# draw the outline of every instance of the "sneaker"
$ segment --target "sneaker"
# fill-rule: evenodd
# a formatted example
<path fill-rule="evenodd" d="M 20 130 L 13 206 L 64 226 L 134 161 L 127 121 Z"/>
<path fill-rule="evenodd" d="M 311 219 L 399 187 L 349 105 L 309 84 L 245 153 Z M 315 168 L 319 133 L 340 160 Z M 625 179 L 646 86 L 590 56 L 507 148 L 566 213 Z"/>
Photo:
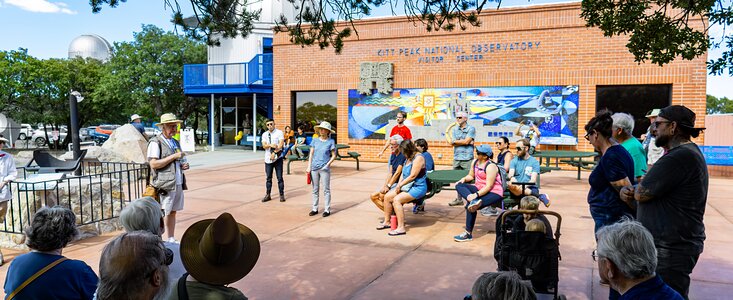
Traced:
<path fill-rule="evenodd" d="M 176 241 L 174 237 L 171 237 L 168 239 L 168 243 L 178 243 L 178 241 Z"/>
<path fill-rule="evenodd" d="M 324 211 L 326 212 L 323 212 L 322 216 L 325 217 L 331 216 L 329 215 L 332 214 L 328 211 Z"/>
<path fill-rule="evenodd" d="M 540 201 L 547 207 L 551 206 L 550 205 L 550 198 L 545 194 L 540 194 L 539 197 Z"/>
<path fill-rule="evenodd" d="M 285 202 L 286 200 L 284 195 L 280 195 L 280 202 Z"/>
<path fill-rule="evenodd" d="M 455 236 L 454 237 L 454 241 L 459 242 L 463 242 L 470 241 L 472 240 L 472 236 L 469 232 L 465 232 L 459 235 Z"/>
<path fill-rule="evenodd" d="M 424 212 L 425 210 L 425 204 L 422 204 L 417 206 L 417 210 L 420 212 Z"/>
<path fill-rule="evenodd" d="M 310 216 L 314 216 L 315 215 L 319 213 L 316 211 L 310 211 L 308 215 Z"/>
<path fill-rule="evenodd" d="M 484 216 L 497 216 L 502 212 L 498 209 L 490 206 L 482 209 L 481 209 L 480 213 Z"/>
<path fill-rule="evenodd" d="M 482 203 L 480 199 L 475 199 L 471 201 L 467 208 L 468 211 L 472 213 L 476 212 L 480 207 Z"/>
<path fill-rule="evenodd" d="M 414 204 L 412 211 L 413 214 L 418 214 L 418 205 L 416 204 Z"/>
<path fill-rule="evenodd" d="M 464 204 L 462 199 L 458 198 L 457 198 L 448 204 L 450 206 L 462 206 Z"/>

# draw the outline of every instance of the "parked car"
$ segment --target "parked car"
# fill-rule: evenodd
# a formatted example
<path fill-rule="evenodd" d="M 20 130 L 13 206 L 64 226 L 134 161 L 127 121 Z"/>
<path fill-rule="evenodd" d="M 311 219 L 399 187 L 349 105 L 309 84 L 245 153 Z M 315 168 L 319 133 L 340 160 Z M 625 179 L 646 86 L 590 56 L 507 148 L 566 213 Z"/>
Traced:
<path fill-rule="evenodd" d="M 161 132 L 158 128 L 150 127 L 145 127 L 145 134 L 148 139 L 149 139 L 156 136 L 160 134 Z"/>
<path fill-rule="evenodd" d="M 96 129 L 97 126 L 88 126 L 90 127 L 81 128 L 79 132 L 80 141 L 84 142 L 85 141 L 89 141 L 93 140 L 92 137 L 93 134 L 92 134 Z"/>
<path fill-rule="evenodd" d="M 21 124 L 20 127 L 20 129 L 18 137 L 19 140 L 25 140 L 29 137 L 33 135 L 34 130 L 32 126 L 29 124 Z"/>
<path fill-rule="evenodd" d="M 46 135 L 42 127 L 41 129 L 35 130 L 32 135 L 31 140 L 35 143 L 37 147 L 41 147 L 45 146 L 47 142 L 46 139 Z M 60 141 L 64 139 L 68 133 L 66 127 L 60 127 L 59 130 L 59 135 L 58 137 Z M 48 137 L 51 138 L 53 137 L 53 129 L 52 131 L 50 127 L 48 127 Z"/>
<path fill-rule="evenodd" d="M 107 136 L 111 135 L 114 130 L 120 127 L 121 127 L 121 125 L 107 124 L 103 124 L 96 127 L 95 131 L 100 134 L 106 134 Z"/>

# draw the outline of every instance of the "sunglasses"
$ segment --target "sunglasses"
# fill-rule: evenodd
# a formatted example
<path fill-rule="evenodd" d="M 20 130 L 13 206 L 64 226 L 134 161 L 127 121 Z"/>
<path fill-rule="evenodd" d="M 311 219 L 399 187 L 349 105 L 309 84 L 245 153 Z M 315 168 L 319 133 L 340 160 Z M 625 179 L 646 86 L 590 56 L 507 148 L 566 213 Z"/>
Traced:
<path fill-rule="evenodd" d="M 659 127 L 660 124 L 670 123 L 673 121 L 655 121 L 654 123 L 653 121 L 654 127 Z"/>
<path fill-rule="evenodd" d="M 524 149 L 524 147 L 518 147 L 520 146 L 516 147 L 516 150 L 520 151 Z"/>
<path fill-rule="evenodd" d="M 274 126 L 274 123 L 267 123 L 266 126 Z"/>
<path fill-rule="evenodd" d="M 460 117 L 456 117 L 456 119 L 462 119 L 466 117 L 462 117 L 458 116 Z"/>

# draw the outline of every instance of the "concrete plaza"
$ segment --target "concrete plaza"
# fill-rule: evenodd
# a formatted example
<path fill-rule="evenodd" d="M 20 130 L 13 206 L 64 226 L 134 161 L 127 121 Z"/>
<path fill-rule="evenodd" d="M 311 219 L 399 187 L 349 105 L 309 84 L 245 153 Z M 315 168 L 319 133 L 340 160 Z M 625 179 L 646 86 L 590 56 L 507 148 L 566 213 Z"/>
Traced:
<path fill-rule="evenodd" d="M 262 249 L 258 263 L 251 273 L 231 286 L 238 288 L 250 299 L 460 299 L 469 292 L 474 280 L 483 272 L 494 271 L 497 265 L 493 257 L 493 218 L 479 216 L 473 242 L 455 243 L 451 237 L 462 232 L 465 221 L 463 208 L 446 205 L 456 195 L 451 191 L 444 191 L 427 201 L 426 213 L 415 215 L 406 210 L 407 236 L 389 237 L 385 231 L 374 230 L 383 215 L 368 199 L 368 194 L 381 185 L 386 171 L 385 163 L 362 163 L 360 172 L 356 170 L 354 161 L 335 161 L 332 171 L 332 216 L 324 218 L 320 215 L 309 217 L 311 201 L 311 187 L 305 183 L 304 162 L 292 162 L 293 172 L 285 177 L 287 202 L 260 202 L 265 192 L 265 177 L 261 152 L 224 150 L 220 152 L 195 154 L 189 157 L 192 167 L 187 176 L 190 190 L 186 192 L 185 210 L 179 213 L 176 237 L 180 238 L 188 226 L 201 219 L 214 218 L 224 212 L 229 212 L 240 222 L 252 228 L 260 238 Z M 542 176 L 542 191 L 551 195 L 553 201 L 550 208 L 562 215 L 560 246 L 560 292 L 570 299 L 607 299 L 608 288 L 598 284 L 597 267 L 590 255 L 595 246 L 593 235 L 593 224 L 586 201 L 588 171 L 579 182 L 572 171 L 554 171 Z M 705 217 L 707 238 L 704 251 L 692 275 L 690 299 L 728 299 L 726 293 L 733 288 L 733 257 L 726 254 L 733 239 L 733 208 L 728 204 L 727 195 L 733 194 L 733 179 L 711 178 Z M 64 256 L 85 261 L 97 272 L 100 253 L 105 244 L 117 233 L 105 235 L 76 242 L 64 249 Z M 0 280 L 4 281 L 8 266 L 18 251 L 3 250 L 7 262 L 0 270 Z M 277 195 L 276 181 L 273 194 Z"/>

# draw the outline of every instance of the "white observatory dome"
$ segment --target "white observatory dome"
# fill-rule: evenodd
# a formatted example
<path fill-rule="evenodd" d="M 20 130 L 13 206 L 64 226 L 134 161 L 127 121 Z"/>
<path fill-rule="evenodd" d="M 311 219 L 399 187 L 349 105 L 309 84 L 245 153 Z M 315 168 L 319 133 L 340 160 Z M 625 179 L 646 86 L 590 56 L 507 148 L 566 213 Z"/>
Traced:
<path fill-rule="evenodd" d="M 109 59 L 112 49 L 108 41 L 100 36 L 92 34 L 85 34 L 74 39 L 69 45 L 68 56 L 70 59 L 75 57 L 92 58 L 105 62 Z"/>

